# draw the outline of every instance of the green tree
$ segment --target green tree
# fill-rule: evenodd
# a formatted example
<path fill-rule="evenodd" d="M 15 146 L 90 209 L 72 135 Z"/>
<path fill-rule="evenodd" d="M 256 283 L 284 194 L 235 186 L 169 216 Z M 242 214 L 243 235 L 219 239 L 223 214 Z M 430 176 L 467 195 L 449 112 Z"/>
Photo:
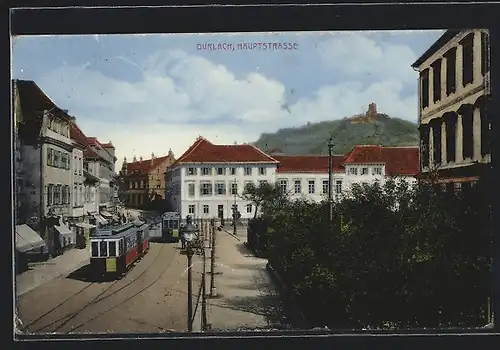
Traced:
<path fill-rule="evenodd" d="M 253 203 L 255 207 L 254 218 L 257 218 L 258 210 L 262 208 L 270 210 L 276 206 L 287 201 L 287 194 L 283 192 L 280 188 L 279 184 L 275 183 L 261 182 L 257 187 L 253 182 L 246 184 L 243 192 L 240 196 L 240 198 Z"/>

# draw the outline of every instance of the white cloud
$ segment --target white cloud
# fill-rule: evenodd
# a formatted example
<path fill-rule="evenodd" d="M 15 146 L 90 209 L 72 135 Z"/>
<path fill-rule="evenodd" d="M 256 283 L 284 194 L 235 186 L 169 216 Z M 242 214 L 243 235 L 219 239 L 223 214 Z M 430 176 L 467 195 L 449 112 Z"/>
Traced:
<path fill-rule="evenodd" d="M 96 136 L 104 142 L 111 140 L 117 149 L 118 166 L 124 157 L 142 156 L 146 158 L 153 152 L 160 155 L 166 154 L 170 147 L 177 156 L 183 153 L 199 134 L 217 143 L 250 142 L 256 140 L 262 132 L 272 132 L 282 127 L 303 125 L 307 122 L 336 119 L 359 113 L 371 102 L 376 102 L 380 112 L 396 117 L 416 120 L 416 95 L 401 99 L 401 94 L 405 85 L 416 83 L 416 73 L 409 67 L 416 56 L 409 47 L 400 45 L 380 45 L 368 36 L 354 35 L 328 37 L 319 44 L 319 52 L 321 59 L 331 72 L 342 71 L 351 79 L 318 88 L 312 98 L 299 98 L 294 104 L 285 106 L 285 86 L 280 82 L 269 78 L 257 72 L 250 72 L 243 78 L 239 79 L 223 65 L 216 64 L 203 57 L 188 54 L 179 50 L 158 51 L 143 62 L 133 62 L 126 58 L 121 58 L 142 71 L 144 79 L 135 83 L 124 82 L 105 76 L 88 65 L 80 67 L 63 66 L 46 74 L 38 82 L 43 90 L 63 108 L 68 108 L 88 136 Z M 363 82 L 363 75 L 371 75 L 375 82 L 368 85 Z"/>

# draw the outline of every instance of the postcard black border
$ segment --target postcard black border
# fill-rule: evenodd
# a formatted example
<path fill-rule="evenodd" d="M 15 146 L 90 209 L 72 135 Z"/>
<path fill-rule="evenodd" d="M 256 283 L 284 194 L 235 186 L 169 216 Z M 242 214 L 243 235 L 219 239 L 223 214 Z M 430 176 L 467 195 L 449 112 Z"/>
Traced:
<path fill-rule="evenodd" d="M 441 2 L 394 4 L 388 3 L 376 5 L 371 1 L 355 4 L 338 3 L 333 5 L 236 7 L 215 6 L 211 7 L 186 7 L 190 2 L 182 2 L 183 7 L 129 7 L 93 9 L 81 8 L 62 8 L 62 6 L 90 6 L 103 4 L 83 3 L 79 1 L 66 1 L 64 5 L 59 5 L 54 1 L 44 3 L 20 0 L 9 5 L 9 10 L 2 13 L 7 33 L 2 37 L 5 41 L 10 62 L 10 35 L 70 34 L 166 33 L 231 32 L 326 30 L 374 30 L 486 28 L 490 30 L 491 42 L 491 58 L 500 56 L 500 24 L 497 13 L 500 8 L 498 3 L 459 2 L 452 4 Z M 137 335 L 123 335 L 132 346 L 172 346 L 176 348 L 184 346 L 236 347 L 241 348 L 300 346 L 313 347 L 327 346 L 375 349 L 382 348 L 413 349 L 432 348 L 441 349 L 445 346 L 484 347 L 498 348 L 500 335 L 492 330 L 470 333 L 465 330 L 449 331 L 442 333 L 430 329 L 417 335 L 406 332 L 390 334 L 311 334 L 301 330 L 292 335 L 282 332 L 281 336 L 266 334 L 242 333 L 224 333 L 201 337 L 182 334 L 179 339 L 153 338 L 142 338 L 137 345 Z M 23 347 L 36 345 L 50 347 L 55 345 L 92 347 L 119 346 L 109 335 L 100 340 L 72 341 L 36 341 L 16 342 L 15 346 Z M 493 201 L 493 216 L 491 228 L 496 235 L 494 245 L 495 251 L 500 252 L 500 234 L 493 230 L 500 219 L 498 205 Z M 491 195 L 493 199 L 498 198 L 499 188 L 495 179 L 500 177 L 494 165 L 496 158 L 492 157 Z M 492 94 L 500 90 L 500 71 L 491 66 L 491 84 Z M 12 281 L 12 238 L 9 234 L 11 242 L 5 257 L 9 281 Z M 11 113 L 10 84 L 10 63 L 5 78 L 9 92 L 3 101 L 9 110 L 3 113 Z M 496 291 L 500 292 L 500 259 L 496 258 L 494 265 Z M 13 210 L 11 201 L 13 174 L 11 166 L 9 189 L 5 197 L 9 199 L 9 211 Z M 493 115 L 500 116 L 499 99 L 493 98 Z M 493 138 L 493 154 L 500 154 L 500 143 Z M 12 130 L 12 119 L 3 117 L 2 121 Z M 12 292 L 10 288 L 8 302 L 7 309 L 12 310 Z M 497 302 L 495 317 L 499 326 L 500 306 Z M 2 139 L 12 147 L 11 133 Z M 11 12 L 13 7 L 35 7 L 35 9 L 17 9 Z M 120 3 L 109 0 L 107 6 L 115 6 Z M 8 316 L 11 323 L 14 316 L 9 311 Z M 43 6 L 60 7 L 42 10 Z M 142 6 L 158 4 L 150 1 Z M 9 219 L 8 227 L 12 232 L 12 223 Z M 129 0 L 120 4 L 133 5 Z M 492 119 L 493 132 L 496 119 Z M 11 286 L 4 283 L 6 288 Z"/>

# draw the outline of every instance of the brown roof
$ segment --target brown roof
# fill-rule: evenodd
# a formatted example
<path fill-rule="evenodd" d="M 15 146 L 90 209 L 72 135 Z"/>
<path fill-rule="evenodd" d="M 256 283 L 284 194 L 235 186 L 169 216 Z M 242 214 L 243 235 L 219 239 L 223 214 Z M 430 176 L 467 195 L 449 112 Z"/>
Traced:
<path fill-rule="evenodd" d="M 246 162 L 267 163 L 276 163 L 277 161 L 254 146 L 246 144 L 238 145 L 216 145 L 204 138 L 199 137 L 188 149 L 174 164 L 187 163 L 242 163 Z"/>
<path fill-rule="evenodd" d="M 127 172 L 132 174 L 135 170 L 136 173 L 145 173 L 149 172 L 154 169 L 159 165 L 170 158 L 172 157 L 168 156 L 152 158 L 140 161 L 133 162 L 131 163 L 127 163 Z M 172 158 L 172 162 L 176 161 Z"/>
<path fill-rule="evenodd" d="M 277 171 L 279 173 L 328 173 L 328 156 L 305 155 L 295 156 L 275 155 L 274 158 L 279 161 L 279 165 Z M 344 155 L 334 155 L 332 158 L 332 168 L 333 172 L 343 172 L 344 168 L 342 164 L 344 159 Z"/>

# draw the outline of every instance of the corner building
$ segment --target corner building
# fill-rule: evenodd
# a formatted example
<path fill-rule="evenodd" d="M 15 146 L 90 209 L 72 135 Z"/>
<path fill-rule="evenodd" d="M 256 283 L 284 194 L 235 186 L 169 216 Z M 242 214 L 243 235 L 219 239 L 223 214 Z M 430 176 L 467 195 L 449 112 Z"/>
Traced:
<path fill-rule="evenodd" d="M 470 30 L 458 31 L 448 30 L 411 66 L 420 72 L 419 83 L 419 120 L 421 159 L 421 177 L 426 178 L 431 172 L 436 172 L 441 183 L 450 188 L 455 188 L 472 184 L 485 174 L 491 159 L 491 117 L 488 112 L 490 100 L 489 38 L 487 30 Z"/>

